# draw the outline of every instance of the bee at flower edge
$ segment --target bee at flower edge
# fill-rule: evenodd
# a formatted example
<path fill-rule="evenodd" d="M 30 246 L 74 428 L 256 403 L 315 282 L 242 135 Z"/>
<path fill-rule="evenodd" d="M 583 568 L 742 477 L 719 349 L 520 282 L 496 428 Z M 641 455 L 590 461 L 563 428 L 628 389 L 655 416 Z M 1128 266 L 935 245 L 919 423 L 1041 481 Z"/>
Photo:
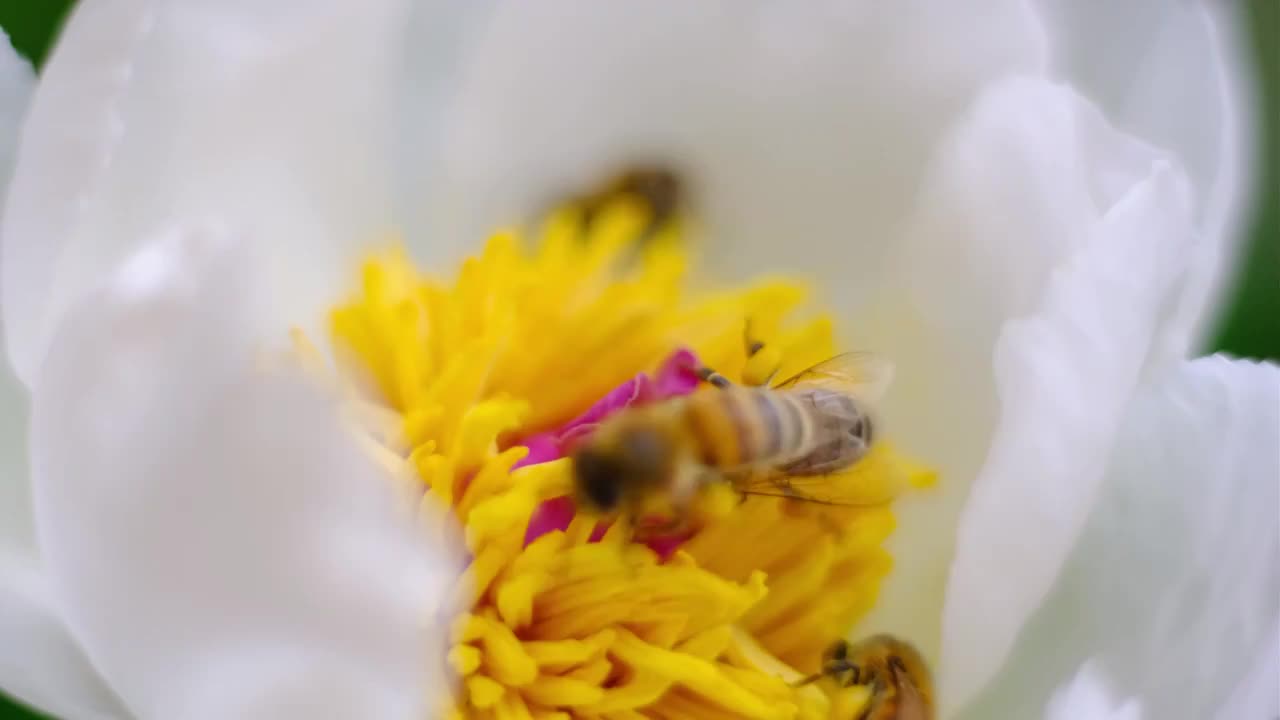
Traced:
<path fill-rule="evenodd" d="M 677 171 L 661 163 L 643 163 L 624 167 L 594 189 L 579 195 L 568 202 L 581 210 L 583 224 L 589 225 L 602 215 L 605 209 L 614 205 L 620 200 L 628 199 L 644 207 L 648 220 L 633 240 L 638 247 L 652 239 L 661 229 L 674 223 L 681 215 L 688 201 L 685 181 Z M 563 206 L 565 200 L 558 200 L 551 206 Z"/>
<path fill-rule="evenodd" d="M 699 369 L 699 374 L 708 384 L 689 395 L 646 406 L 625 410 L 607 419 L 571 453 L 578 504 L 599 514 L 623 514 L 639 536 L 673 534 L 687 529 L 694 501 L 708 488 L 729 486 L 744 500 L 751 496 L 770 496 L 829 505 L 859 506 L 868 504 L 864 498 L 854 498 L 830 479 L 832 474 L 849 468 L 865 456 L 873 441 L 872 407 L 886 389 L 892 377 L 892 366 L 878 355 L 846 352 L 809 368 L 772 387 L 734 385 L 709 368 Z M 658 505 L 671 513 L 664 522 L 651 523 L 645 513 Z M 756 355 L 763 347 L 752 342 L 748 355 Z"/>
<path fill-rule="evenodd" d="M 832 643 L 824 653 L 820 672 L 799 681 L 798 686 L 825 679 L 835 685 L 836 690 L 860 687 L 869 690 L 869 697 L 854 706 L 860 709 L 848 711 L 848 720 L 931 720 L 935 717 L 931 673 L 919 652 L 909 643 L 891 635 L 879 634 L 854 643 L 841 639 Z M 833 707 L 832 717 L 844 719 L 840 707 Z"/>

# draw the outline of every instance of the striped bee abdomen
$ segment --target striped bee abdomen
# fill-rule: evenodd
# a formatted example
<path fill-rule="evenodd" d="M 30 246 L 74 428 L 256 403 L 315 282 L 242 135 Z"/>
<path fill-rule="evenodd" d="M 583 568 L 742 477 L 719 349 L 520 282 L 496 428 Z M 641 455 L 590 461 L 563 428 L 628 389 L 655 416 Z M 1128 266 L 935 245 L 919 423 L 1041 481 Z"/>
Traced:
<path fill-rule="evenodd" d="M 861 459 L 867 452 L 872 441 L 872 428 L 870 418 L 850 396 L 826 390 L 811 390 L 792 394 L 792 398 L 800 404 L 808 421 L 804 427 L 813 435 L 805 441 L 803 453 L 791 458 L 779 468 L 786 474 L 799 475 L 821 475 L 845 469 Z"/>
<path fill-rule="evenodd" d="M 812 440 L 813 430 L 806 418 L 802 399 L 792 393 L 782 393 L 765 389 L 735 386 L 726 389 L 714 388 L 694 393 L 685 399 L 684 418 L 699 449 L 699 461 L 710 468 L 729 469 L 753 465 L 774 464 L 800 455 Z"/>

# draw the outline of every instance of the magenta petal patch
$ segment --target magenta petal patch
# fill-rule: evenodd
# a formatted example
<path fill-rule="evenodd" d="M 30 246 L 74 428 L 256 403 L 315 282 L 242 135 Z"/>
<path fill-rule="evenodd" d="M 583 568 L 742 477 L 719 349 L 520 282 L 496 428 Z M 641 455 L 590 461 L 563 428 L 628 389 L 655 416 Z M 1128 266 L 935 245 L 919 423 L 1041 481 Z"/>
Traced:
<path fill-rule="evenodd" d="M 695 390 L 700 382 L 697 371 L 701 364 L 696 356 L 692 351 L 683 348 L 670 355 L 659 369 L 653 382 L 654 392 L 658 399 L 687 395 Z"/>
<path fill-rule="evenodd" d="M 544 534 L 558 530 L 562 531 L 568 528 L 575 514 L 575 507 L 572 498 L 565 496 L 561 496 L 544 502 L 536 508 L 529 521 L 524 542 L 526 546 Z"/>
<path fill-rule="evenodd" d="M 653 538 L 644 543 L 658 555 L 661 561 L 665 561 L 670 558 L 681 545 L 692 536 L 689 534 L 678 535 Z"/>
<path fill-rule="evenodd" d="M 559 442 L 553 433 L 542 433 L 528 438 L 520 444 L 529 449 L 528 454 L 513 465 L 513 470 L 524 466 L 549 462 L 564 456 Z"/>

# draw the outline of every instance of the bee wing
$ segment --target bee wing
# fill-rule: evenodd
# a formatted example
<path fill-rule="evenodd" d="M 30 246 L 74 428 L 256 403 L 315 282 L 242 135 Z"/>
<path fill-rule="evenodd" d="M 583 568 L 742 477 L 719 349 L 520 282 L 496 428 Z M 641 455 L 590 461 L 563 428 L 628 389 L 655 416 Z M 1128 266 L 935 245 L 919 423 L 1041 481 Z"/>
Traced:
<path fill-rule="evenodd" d="M 877 354 L 865 352 L 851 352 L 837 355 L 802 371 L 774 386 L 778 390 L 815 387 L 824 388 L 852 395 L 873 405 L 884 395 L 893 379 L 894 369 L 891 362 Z"/>
<path fill-rule="evenodd" d="M 778 472 L 758 472 L 732 475 L 728 477 L 734 488 L 743 495 L 750 496 L 777 497 L 818 504 L 847 507 L 874 507 L 888 504 L 903 491 L 902 487 L 882 482 L 868 482 L 869 478 L 848 473 L 836 473 L 802 476 L 788 475 Z"/>

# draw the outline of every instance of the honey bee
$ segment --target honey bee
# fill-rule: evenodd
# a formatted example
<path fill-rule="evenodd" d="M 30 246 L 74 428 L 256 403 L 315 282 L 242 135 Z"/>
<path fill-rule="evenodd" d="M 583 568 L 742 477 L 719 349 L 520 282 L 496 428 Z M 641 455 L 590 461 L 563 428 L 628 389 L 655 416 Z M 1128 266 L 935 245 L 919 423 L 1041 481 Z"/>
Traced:
<path fill-rule="evenodd" d="M 752 495 L 775 496 L 835 505 L 863 505 L 824 477 L 852 466 L 866 454 L 874 439 L 870 407 L 891 380 L 892 366 L 872 354 L 848 353 L 824 361 L 771 388 L 733 385 L 711 370 L 703 370 L 700 375 L 711 384 L 688 395 L 644 407 L 628 409 L 606 419 L 571 455 L 577 502 L 601 514 L 624 512 L 633 526 L 655 497 L 665 501 L 674 515 L 666 525 L 644 529 L 670 533 L 685 526 L 696 495 L 713 482 L 727 482 L 745 498 Z"/>
<path fill-rule="evenodd" d="M 685 208 L 685 188 L 678 174 L 668 167 L 657 164 L 639 164 L 625 168 L 593 189 L 567 198 L 561 198 L 550 207 L 560 206 L 566 201 L 578 207 L 582 212 L 581 221 L 584 228 L 589 228 L 606 208 L 622 198 L 628 198 L 641 204 L 648 211 L 648 219 L 632 240 L 637 247 L 641 247 L 663 229 L 674 223 Z"/>
<path fill-rule="evenodd" d="M 660 226 L 672 218 L 680 208 L 683 197 L 683 186 L 677 174 L 669 168 L 658 165 L 637 165 L 624 170 L 607 181 L 596 191 L 580 199 L 586 218 L 586 222 L 590 223 L 596 213 L 611 201 L 621 197 L 628 196 L 639 200 L 650 210 L 653 226 Z"/>
<path fill-rule="evenodd" d="M 801 681 L 800 686 L 824 678 L 830 678 L 840 687 L 865 686 L 871 690 L 870 698 L 854 720 L 932 720 L 934 716 L 933 688 L 929 669 L 918 651 L 910 644 L 891 635 L 879 634 L 853 644 L 843 639 L 835 642 L 824 652 L 821 671 Z"/>

